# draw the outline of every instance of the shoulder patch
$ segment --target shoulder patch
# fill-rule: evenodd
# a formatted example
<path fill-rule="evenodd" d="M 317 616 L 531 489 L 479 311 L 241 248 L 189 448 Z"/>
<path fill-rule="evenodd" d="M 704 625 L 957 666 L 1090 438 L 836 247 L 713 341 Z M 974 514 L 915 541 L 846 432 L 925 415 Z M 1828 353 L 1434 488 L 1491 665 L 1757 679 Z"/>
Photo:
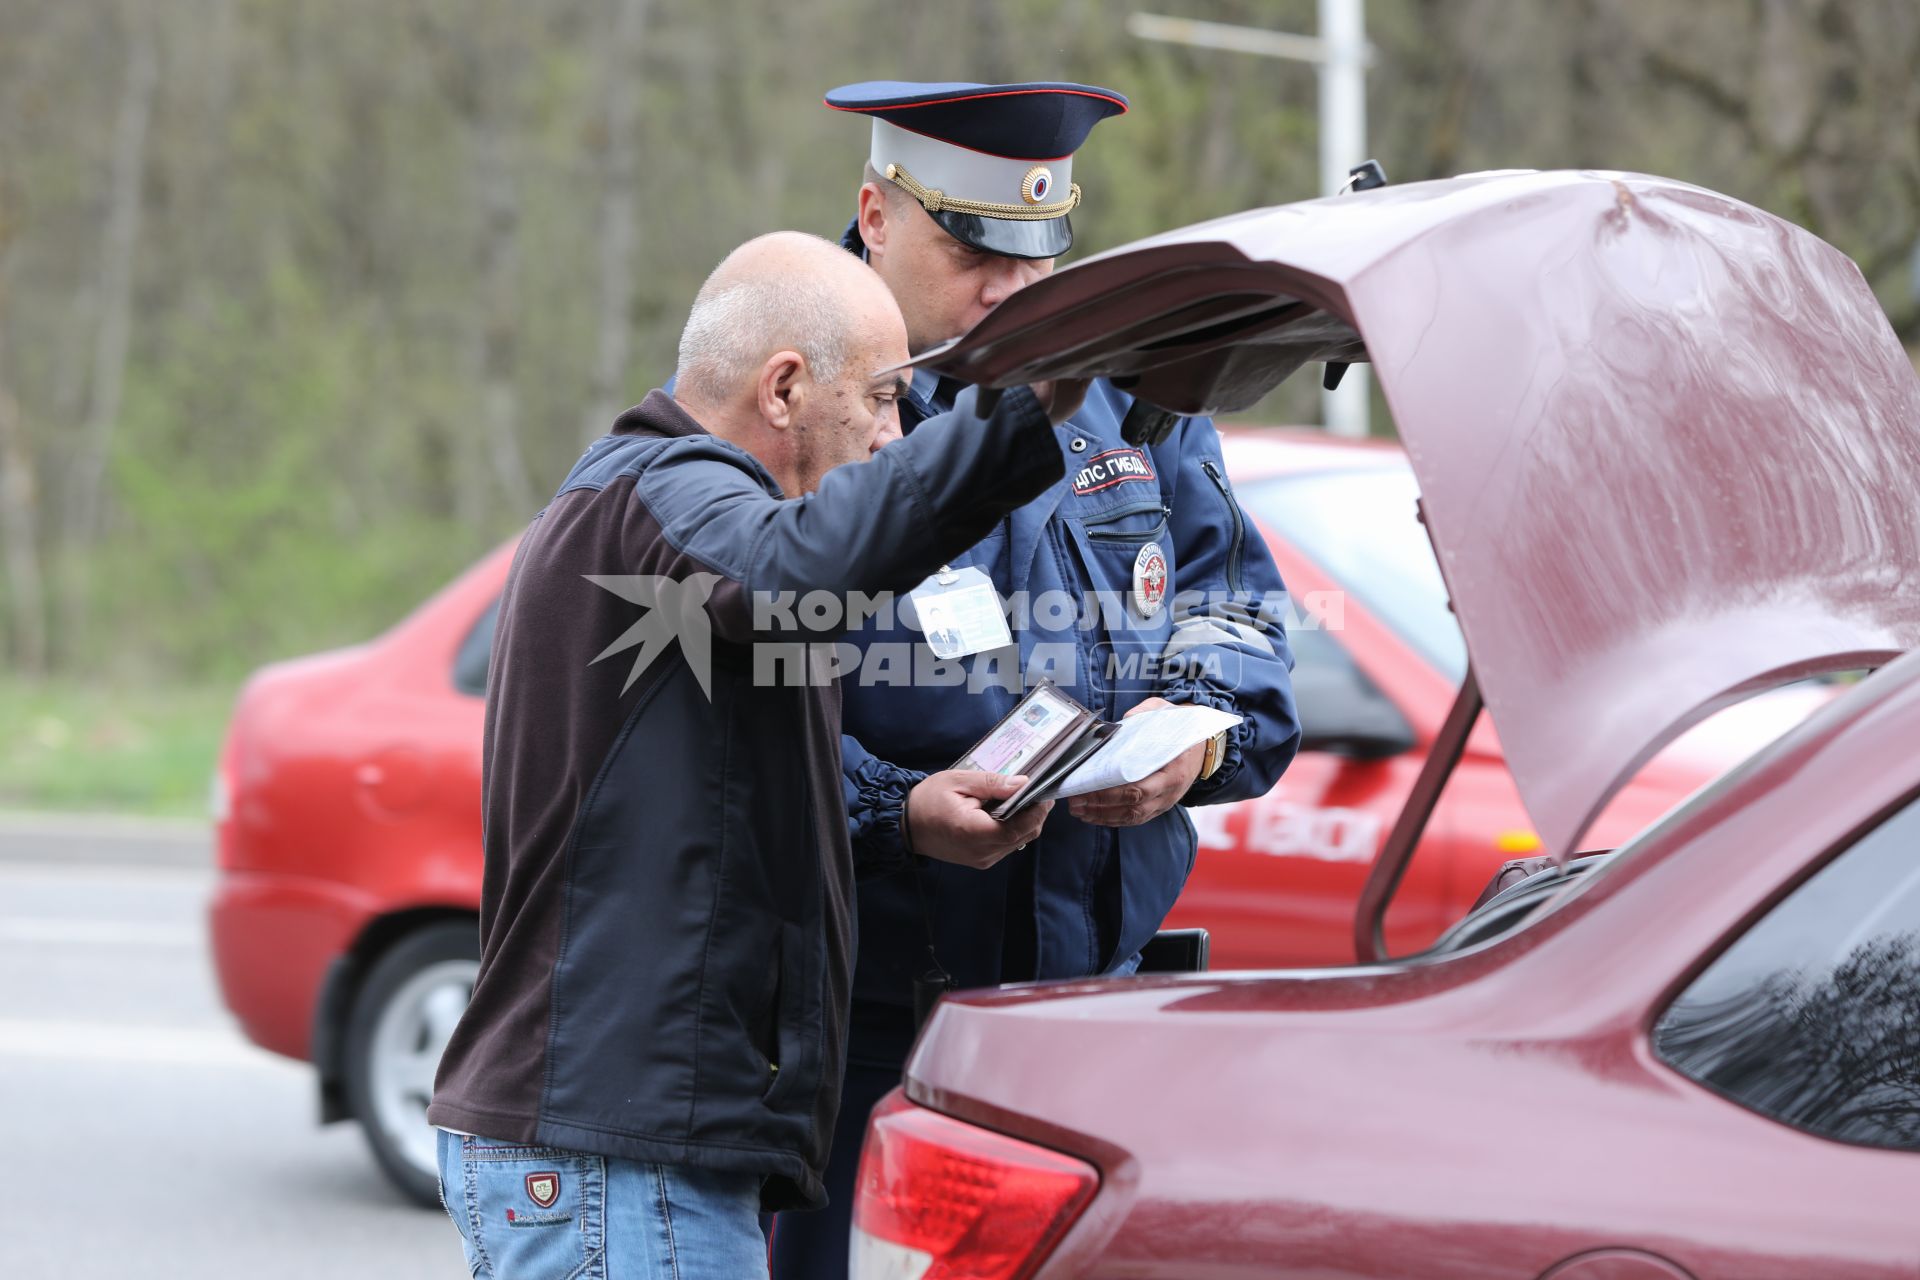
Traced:
<path fill-rule="evenodd" d="M 1073 477 L 1073 492 L 1077 495 L 1086 495 L 1129 481 L 1154 481 L 1156 476 L 1151 462 L 1142 450 L 1137 448 L 1119 448 L 1103 452 L 1090 458 Z"/>

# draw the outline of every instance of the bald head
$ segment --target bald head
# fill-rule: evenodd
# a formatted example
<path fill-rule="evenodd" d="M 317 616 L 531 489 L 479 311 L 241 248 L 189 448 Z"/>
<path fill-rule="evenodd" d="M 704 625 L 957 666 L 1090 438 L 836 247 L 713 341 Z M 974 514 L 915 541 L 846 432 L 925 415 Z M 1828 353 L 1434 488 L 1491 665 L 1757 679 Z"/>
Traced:
<path fill-rule="evenodd" d="M 831 382 L 843 374 L 859 326 L 875 321 L 873 313 L 893 305 L 883 283 L 860 259 L 822 238 L 785 230 L 761 236 L 732 251 L 709 276 L 696 297 L 680 341 L 676 380 L 678 394 L 706 405 L 725 401 L 740 391 L 772 353 L 786 348 L 802 355 L 816 380 Z"/>
<path fill-rule="evenodd" d="M 899 378 L 871 376 L 907 359 L 905 326 L 891 292 L 873 269 L 834 243 L 800 232 L 776 232 L 753 239 L 730 253 L 710 275 L 695 298 L 680 344 L 674 396 L 710 431 L 749 449 L 766 464 L 789 494 L 809 491 L 831 466 L 862 459 L 899 433 L 894 403 L 905 387 Z"/>

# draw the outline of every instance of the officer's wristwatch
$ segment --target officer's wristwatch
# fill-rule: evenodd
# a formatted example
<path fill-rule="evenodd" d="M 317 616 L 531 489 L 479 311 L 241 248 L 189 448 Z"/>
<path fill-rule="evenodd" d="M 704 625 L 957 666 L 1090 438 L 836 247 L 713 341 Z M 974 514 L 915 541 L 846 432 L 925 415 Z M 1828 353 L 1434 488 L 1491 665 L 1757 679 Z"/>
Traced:
<path fill-rule="evenodd" d="M 1217 772 L 1225 757 L 1227 732 L 1224 728 L 1207 740 L 1198 779 L 1203 780 L 1207 779 Z"/>

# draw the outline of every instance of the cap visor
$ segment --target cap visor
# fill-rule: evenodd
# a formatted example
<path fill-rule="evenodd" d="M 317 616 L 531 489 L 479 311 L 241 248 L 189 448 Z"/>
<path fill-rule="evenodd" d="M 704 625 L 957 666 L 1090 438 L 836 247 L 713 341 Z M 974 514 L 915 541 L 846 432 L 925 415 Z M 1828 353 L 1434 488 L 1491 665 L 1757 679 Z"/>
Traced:
<path fill-rule="evenodd" d="M 931 215 L 951 236 L 963 243 L 994 254 L 1023 259 L 1048 259 L 1056 257 L 1071 247 L 1073 237 L 1069 214 L 1043 220 L 1023 221 L 987 217 L 947 210 Z"/>

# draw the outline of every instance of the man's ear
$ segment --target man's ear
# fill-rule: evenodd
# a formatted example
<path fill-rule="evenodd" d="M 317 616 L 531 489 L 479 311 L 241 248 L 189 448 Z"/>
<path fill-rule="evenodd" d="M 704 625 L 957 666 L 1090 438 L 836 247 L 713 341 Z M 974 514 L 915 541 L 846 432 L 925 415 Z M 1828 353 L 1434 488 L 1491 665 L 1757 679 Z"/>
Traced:
<path fill-rule="evenodd" d="M 796 412 L 805 394 L 808 380 L 805 376 L 807 369 L 804 357 L 794 350 L 779 350 L 768 357 L 761 370 L 756 385 L 757 408 L 764 423 L 771 428 L 783 431 L 792 425 Z"/>
<path fill-rule="evenodd" d="M 875 182 L 865 182 L 858 192 L 857 229 L 870 254 L 876 256 L 884 253 L 890 228 L 887 217 L 887 196 Z"/>

